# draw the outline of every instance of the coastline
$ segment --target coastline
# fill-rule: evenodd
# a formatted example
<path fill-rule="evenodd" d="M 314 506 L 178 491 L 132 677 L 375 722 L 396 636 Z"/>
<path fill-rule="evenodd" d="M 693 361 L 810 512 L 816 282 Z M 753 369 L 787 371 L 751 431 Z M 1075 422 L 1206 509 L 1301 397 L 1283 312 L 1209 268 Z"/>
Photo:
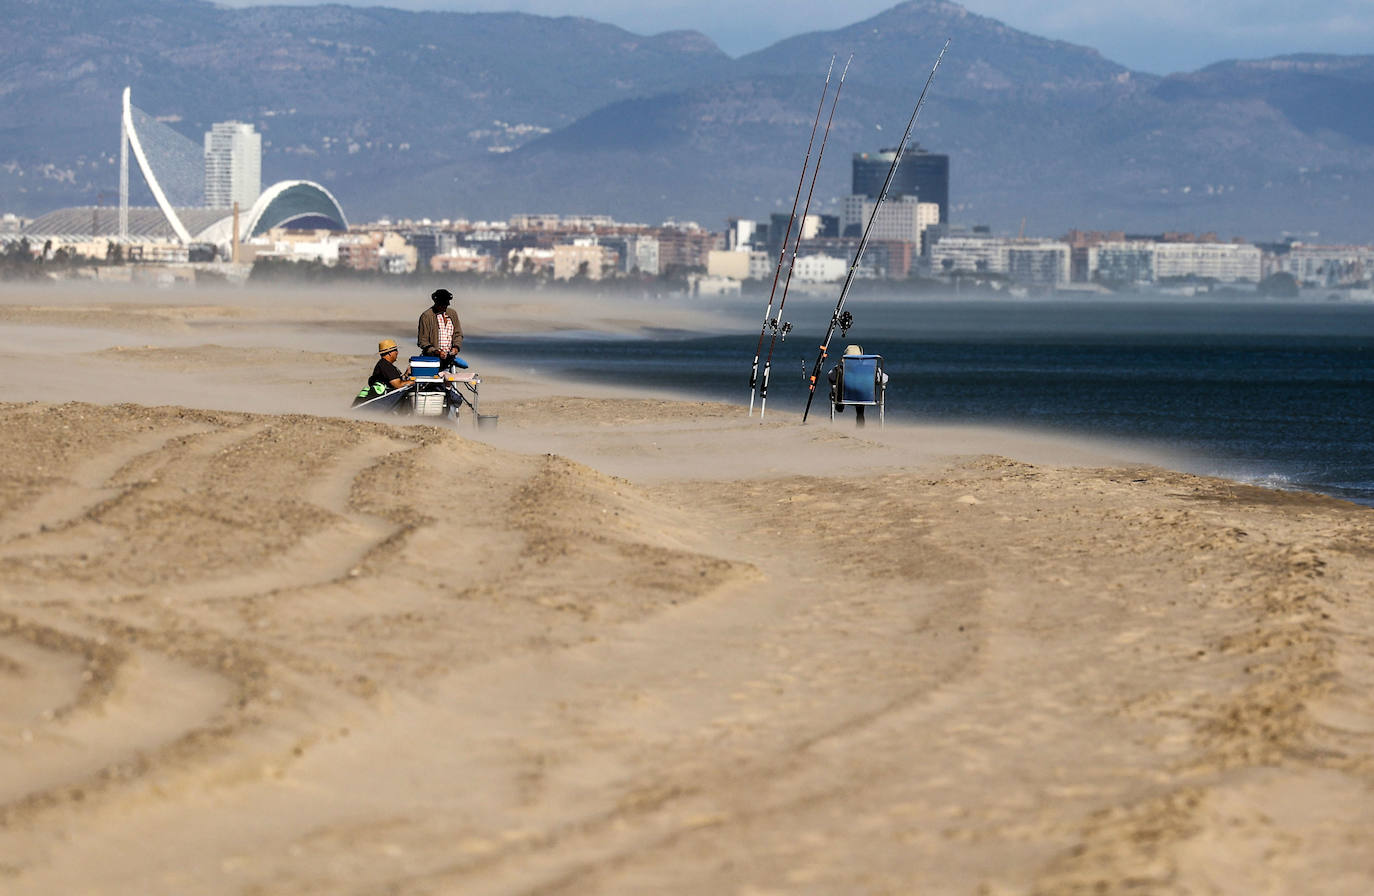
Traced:
<path fill-rule="evenodd" d="M 88 315 L 78 323 L 0 314 L 0 328 L 18 349 L 0 364 L 0 441 L 7 455 L 0 532 L 0 881 L 10 893 L 865 892 L 1063 893 L 1136 887 L 1234 892 L 1364 892 L 1374 877 L 1365 845 L 1374 833 L 1374 665 L 1366 645 L 1374 614 L 1374 511 L 1340 501 L 1178 473 L 1128 447 L 991 427 L 892 426 L 885 430 L 748 421 L 742 407 L 548 379 L 481 362 L 483 411 L 501 415 L 497 430 L 450 429 L 347 418 L 344 407 L 368 360 L 352 348 L 375 323 L 350 302 L 287 308 L 262 302 Z M 32 377 L 52 358 L 70 359 L 70 377 Z M 594 317 L 637 323 L 616 307 Z"/>

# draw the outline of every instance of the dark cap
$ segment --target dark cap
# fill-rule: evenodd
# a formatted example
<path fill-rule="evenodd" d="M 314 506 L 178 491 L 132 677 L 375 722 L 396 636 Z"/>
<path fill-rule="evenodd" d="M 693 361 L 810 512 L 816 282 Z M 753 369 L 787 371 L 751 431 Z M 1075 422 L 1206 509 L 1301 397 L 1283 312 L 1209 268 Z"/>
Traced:
<path fill-rule="evenodd" d="M 430 297 L 435 304 L 450 304 L 453 298 L 451 292 L 446 289 L 441 288 L 435 290 Z"/>

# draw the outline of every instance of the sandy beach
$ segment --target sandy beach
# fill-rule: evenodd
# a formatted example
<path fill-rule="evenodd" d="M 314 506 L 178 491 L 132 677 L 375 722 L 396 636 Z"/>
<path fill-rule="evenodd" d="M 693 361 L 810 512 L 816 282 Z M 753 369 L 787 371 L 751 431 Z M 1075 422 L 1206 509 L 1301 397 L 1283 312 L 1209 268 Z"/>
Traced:
<path fill-rule="evenodd" d="M 457 299 L 491 429 L 358 418 L 346 410 L 385 336 L 409 345 L 424 298 L 399 293 L 95 291 L 0 284 L 0 710 L 0 892 L 7 894 L 1099 894 L 1369 894 L 1374 878 L 1374 510 L 1314 495 L 1269 490 L 1170 470 L 1169 459 L 1129 446 L 983 427 L 830 425 L 671 395 L 562 382 L 482 361 L 481 338 L 507 332 L 710 327 L 704 311 L 556 297 Z"/>

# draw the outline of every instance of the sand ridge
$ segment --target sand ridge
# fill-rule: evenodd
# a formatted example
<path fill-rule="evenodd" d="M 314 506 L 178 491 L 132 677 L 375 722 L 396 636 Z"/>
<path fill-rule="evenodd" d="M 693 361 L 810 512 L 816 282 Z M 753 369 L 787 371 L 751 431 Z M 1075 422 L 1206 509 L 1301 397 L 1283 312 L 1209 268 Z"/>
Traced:
<path fill-rule="evenodd" d="M 973 428 L 761 425 L 733 406 L 540 381 L 506 370 L 482 401 L 502 417 L 497 431 L 320 415 L 355 373 L 346 353 L 295 344 L 279 318 L 259 330 L 255 309 L 226 332 L 155 335 L 151 348 L 114 352 L 128 334 L 113 331 L 83 359 L 141 383 L 170 404 L 36 400 L 16 378 L 0 400 L 0 746 L 0 891 L 117 893 L 1365 893 L 1373 880 L 1374 685 L 1374 516 L 1364 507 L 1178 473 L 1113 447 Z M 273 381 L 219 392 L 185 387 L 265 368 Z"/>

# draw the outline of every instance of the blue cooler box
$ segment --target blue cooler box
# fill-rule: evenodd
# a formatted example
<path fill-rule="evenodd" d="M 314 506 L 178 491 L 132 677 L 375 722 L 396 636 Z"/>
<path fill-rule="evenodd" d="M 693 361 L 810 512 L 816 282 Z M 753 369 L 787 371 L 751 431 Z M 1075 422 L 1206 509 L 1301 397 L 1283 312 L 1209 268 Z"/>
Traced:
<path fill-rule="evenodd" d="M 428 377 L 435 377 L 439 376 L 440 359 L 436 357 L 424 356 L 410 357 L 410 366 L 412 374 L 415 378 Z"/>

